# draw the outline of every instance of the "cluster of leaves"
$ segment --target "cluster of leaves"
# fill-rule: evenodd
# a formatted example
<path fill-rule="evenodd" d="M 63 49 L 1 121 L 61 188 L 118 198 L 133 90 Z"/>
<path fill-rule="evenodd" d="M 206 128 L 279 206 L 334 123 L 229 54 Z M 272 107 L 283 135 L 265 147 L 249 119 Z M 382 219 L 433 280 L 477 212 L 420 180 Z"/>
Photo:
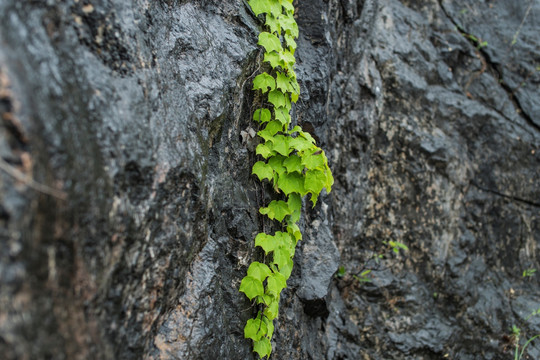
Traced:
<path fill-rule="evenodd" d="M 536 269 L 532 268 L 531 269 L 527 269 L 523 271 L 522 276 L 523 277 L 531 277 L 536 273 Z"/>
<path fill-rule="evenodd" d="M 259 233 L 255 239 L 255 245 L 264 251 L 267 263 L 256 262 L 251 263 L 239 289 L 251 300 L 256 302 L 260 309 L 255 318 L 248 320 L 244 330 L 245 337 L 253 340 L 254 351 L 262 358 L 270 355 L 272 350 L 271 341 L 274 329 L 273 320 L 277 317 L 281 291 L 286 287 L 293 268 L 293 257 L 297 243 L 302 237 L 298 224 L 301 214 L 302 198 L 309 194 L 314 207 L 323 188 L 329 192 L 334 181 L 324 151 L 317 146 L 313 137 L 299 126 L 291 127 L 291 107 L 299 98 L 300 90 L 294 70 L 296 42 L 298 35 L 298 27 L 294 17 L 293 0 L 249 0 L 248 2 L 256 16 L 263 15 L 266 29 L 259 34 L 258 44 L 265 48 L 264 62 L 268 71 L 257 75 L 253 83 L 253 90 L 259 92 L 264 99 L 263 104 L 253 114 L 254 121 L 258 122 L 261 129 L 258 134 L 262 142 L 256 147 L 256 154 L 262 158 L 253 165 L 252 172 L 262 181 L 267 181 L 271 183 L 276 193 L 281 194 L 281 199 L 272 201 L 258 211 L 270 219 L 282 222 L 284 231 L 278 231 L 273 234 Z"/>

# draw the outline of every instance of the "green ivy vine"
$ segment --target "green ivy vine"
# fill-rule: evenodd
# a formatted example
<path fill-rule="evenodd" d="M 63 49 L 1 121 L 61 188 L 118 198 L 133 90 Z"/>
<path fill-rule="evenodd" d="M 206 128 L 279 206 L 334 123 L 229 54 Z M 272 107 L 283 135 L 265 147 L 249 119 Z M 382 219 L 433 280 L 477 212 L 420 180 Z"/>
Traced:
<path fill-rule="evenodd" d="M 244 329 L 244 335 L 253 341 L 253 349 L 261 358 L 270 356 L 272 350 L 271 341 L 274 330 L 273 320 L 278 316 L 280 296 L 292 272 L 295 249 L 298 242 L 302 237 L 298 224 L 301 215 L 302 198 L 309 194 L 314 207 L 323 188 L 330 193 L 334 180 L 326 156 L 323 150 L 317 146 L 313 137 L 299 126 L 291 127 L 291 105 L 299 99 L 300 89 L 294 69 L 296 44 L 299 33 L 298 26 L 294 18 L 293 0 L 249 0 L 248 3 L 256 16 L 263 15 L 264 21 L 264 30 L 260 33 L 258 42 L 265 50 L 263 62 L 268 70 L 256 76 L 253 82 L 253 89 L 262 99 L 262 105 L 254 111 L 253 120 L 259 123 L 261 129 L 257 134 L 262 140 L 256 148 L 256 154 L 262 159 L 253 165 L 252 172 L 262 181 L 269 181 L 281 199 L 271 201 L 267 206 L 259 209 L 260 213 L 282 224 L 282 231 L 277 231 L 273 234 L 259 233 L 255 238 L 255 245 L 264 251 L 266 260 L 262 262 L 255 261 L 250 264 L 246 275 L 242 280 L 239 290 L 258 305 L 259 310 L 255 318 L 249 319 Z"/>

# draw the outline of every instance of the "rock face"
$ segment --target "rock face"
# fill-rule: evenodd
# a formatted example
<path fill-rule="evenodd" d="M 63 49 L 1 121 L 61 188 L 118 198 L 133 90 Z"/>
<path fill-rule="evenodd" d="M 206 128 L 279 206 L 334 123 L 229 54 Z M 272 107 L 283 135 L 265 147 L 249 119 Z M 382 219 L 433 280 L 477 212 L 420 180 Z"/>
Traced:
<path fill-rule="evenodd" d="M 253 359 L 250 342 L 243 339 L 243 325 L 255 310 L 237 289 L 250 261 L 258 256 L 252 240 L 264 223 L 257 209 L 269 201 L 272 192 L 249 175 L 254 155 L 251 80 L 262 62 L 256 43 L 261 24 L 243 1 L 24 1 L 0 1 L 0 223 L 0 352 L 5 359 Z M 296 2 L 300 32 L 297 72 L 303 93 L 295 109 L 296 121 L 313 130 L 327 154 L 336 179 L 335 188 L 301 219 L 304 238 L 296 254 L 294 272 L 284 293 L 274 339 L 274 359 L 512 359 L 510 329 L 516 323 L 525 338 L 540 333 L 540 317 L 527 317 L 540 306 L 539 275 L 522 277 L 523 270 L 540 268 L 540 51 L 538 35 L 539 1 L 441 1 L 312 0 Z M 540 340 L 528 346 L 529 359 L 540 359 Z M 389 241 L 400 241 L 410 249 L 396 254 L 389 247 Z M 371 282 L 357 281 L 354 276 L 369 269 Z M 339 265 L 346 271 L 336 276 Z"/>

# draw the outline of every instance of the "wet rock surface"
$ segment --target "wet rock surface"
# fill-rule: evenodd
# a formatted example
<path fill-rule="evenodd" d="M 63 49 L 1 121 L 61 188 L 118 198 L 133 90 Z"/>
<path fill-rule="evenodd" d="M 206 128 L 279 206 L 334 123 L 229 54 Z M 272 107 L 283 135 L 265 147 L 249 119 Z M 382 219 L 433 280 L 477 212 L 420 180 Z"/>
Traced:
<path fill-rule="evenodd" d="M 258 214 L 258 208 L 271 199 L 272 192 L 249 175 L 254 161 L 251 114 L 254 101 L 250 82 L 259 67 L 261 54 L 256 45 L 260 24 L 243 1 L 101 1 L 2 1 L 0 5 L 0 351 L 6 359 L 251 359 L 251 344 L 243 338 L 243 325 L 255 310 L 237 289 L 249 262 L 262 256 L 252 243 L 258 230 L 273 227 Z M 337 182 L 331 194 L 323 195 L 314 210 L 308 204 L 301 225 L 305 236 L 296 254 L 293 274 L 283 295 L 274 338 L 274 359 L 510 359 L 508 335 L 514 323 L 529 337 L 540 332 L 540 318 L 527 316 L 540 307 L 539 276 L 522 277 L 525 269 L 540 269 L 540 53 L 537 33 L 540 5 L 535 1 L 437 1 L 315 0 L 296 3 L 300 32 L 297 72 L 303 93 L 295 109 L 295 120 L 314 133 L 327 154 Z M 534 341 L 527 350 L 530 359 L 540 358 L 540 344 Z M 389 241 L 400 241 L 410 249 L 396 254 L 389 247 Z M 369 269 L 370 283 L 354 278 Z M 346 273 L 335 276 L 340 265 Z"/>

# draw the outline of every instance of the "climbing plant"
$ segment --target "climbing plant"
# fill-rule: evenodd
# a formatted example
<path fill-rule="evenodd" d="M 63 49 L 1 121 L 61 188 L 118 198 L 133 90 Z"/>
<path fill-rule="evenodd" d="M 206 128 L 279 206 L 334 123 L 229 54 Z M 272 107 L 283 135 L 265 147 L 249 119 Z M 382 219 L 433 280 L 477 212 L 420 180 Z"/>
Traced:
<path fill-rule="evenodd" d="M 263 31 L 259 35 L 258 44 L 265 49 L 263 63 L 266 70 L 256 76 L 253 82 L 253 89 L 261 100 L 260 105 L 254 112 L 253 119 L 261 126 L 258 132 L 261 142 L 256 148 L 256 154 L 262 159 L 253 165 L 252 172 L 261 181 L 268 181 L 275 191 L 277 199 L 272 201 L 265 207 L 260 208 L 259 212 L 274 221 L 281 223 L 281 230 L 270 234 L 261 231 L 255 238 L 255 246 L 261 248 L 265 254 L 263 262 L 254 261 L 250 265 L 245 276 L 241 282 L 240 289 L 249 299 L 257 304 L 259 310 L 254 318 L 249 319 L 244 329 L 245 338 L 253 340 L 253 349 L 261 358 L 270 356 L 272 350 L 271 341 L 274 330 L 273 320 L 277 317 L 281 292 L 286 287 L 293 268 L 293 258 L 297 243 L 302 237 L 298 224 L 301 214 L 303 196 L 309 195 L 314 207 L 323 188 L 330 193 L 334 180 L 326 156 L 323 150 L 317 146 L 313 137 L 299 126 L 291 126 L 291 106 L 299 99 L 300 89 L 294 69 L 296 44 L 299 33 L 298 26 L 294 18 L 293 0 L 249 0 L 248 3 L 256 16 L 264 21 Z"/>

